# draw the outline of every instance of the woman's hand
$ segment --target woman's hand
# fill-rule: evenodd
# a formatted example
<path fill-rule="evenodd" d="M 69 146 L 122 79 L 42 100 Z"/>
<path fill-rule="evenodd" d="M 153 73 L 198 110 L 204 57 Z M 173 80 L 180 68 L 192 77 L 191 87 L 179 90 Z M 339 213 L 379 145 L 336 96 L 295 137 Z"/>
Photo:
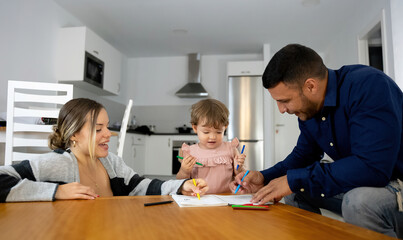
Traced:
<path fill-rule="evenodd" d="M 206 181 L 203 179 L 195 179 L 196 183 L 196 186 L 194 185 L 193 180 L 188 180 L 182 185 L 182 189 L 181 192 L 183 195 L 196 196 L 198 192 L 200 195 L 204 195 L 208 190 L 208 187 Z"/>
<path fill-rule="evenodd" d="M 55 198 L 59 200 L 65 199 L 94 199 L 97 197 L 99 197 L 92 188 L 81 184 L 77 182 L 73 182 L 73 183 L 64 184 L 58 186 L 55 196 Z"/>

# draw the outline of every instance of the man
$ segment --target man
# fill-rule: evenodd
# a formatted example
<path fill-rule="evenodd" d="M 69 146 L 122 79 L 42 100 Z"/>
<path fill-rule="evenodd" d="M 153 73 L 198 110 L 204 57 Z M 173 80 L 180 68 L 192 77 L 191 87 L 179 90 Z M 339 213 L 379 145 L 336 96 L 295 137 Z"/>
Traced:
<path fill-rule="evenodd" d="M 251 202 L 264 203 L 270 201 L 278 201 L 284 197 L 287 204 L 314 212 L 320 213 L 320 207 L 342 214 L 346 222 L 368 228 L 392 236 L 403 237 L 403 213 L 401 191 L 403 187 L 399 179 L 403 179 L 403 148 L 402 115 L 403 95 L 396 83 L 383 73 L 371 67 L 360 65 L 344 66 L 338 70 L 327 69 L 319 55 L 311 49 L 297 44 L 289 44 L 274 55 L 266 68 L 262 78 L 263 84 L 276 102 L 281 113 L 295 114 L 299 119 L 300 134 L 296 147 L 283 161 L 266 170 L 250 172 L 241 183 L 244 172 L 237 175 L 230 187 L 233 192 L 237 185 L 241 184 L 240 193 L 256 192 Z M 321 163 L 324 152 L 335 161 L 331 163 Z"/>

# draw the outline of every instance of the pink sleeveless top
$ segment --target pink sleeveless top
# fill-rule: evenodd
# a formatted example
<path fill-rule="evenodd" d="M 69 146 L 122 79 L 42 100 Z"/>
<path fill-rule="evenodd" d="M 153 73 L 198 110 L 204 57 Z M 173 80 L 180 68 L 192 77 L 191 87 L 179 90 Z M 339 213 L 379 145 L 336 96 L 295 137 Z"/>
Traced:
<path fill-rule="evenodd" d="M 203 163 L 203 166 L 195 164 L 190 177 L 193 178 L 201 178 L 205 179 L 209 187 L 208 193 L 214 194 L 219 193 L 227 193 L 231 192 L 229 188 L 229 184 L 232 180 L 233 176 L 233 173 L 235 153 L 234 148 L 238 147 L 239 143 L 238 139 L 234 138 L 231 142 L 223 142 L 221 146 L 215 149 L 204 149 L 200 148 L 198 144 L 190 145 L 183 143 L 182 148 L 182 153 L 184 157 L 191 155 L 197 158 L 197 162 Z"/>

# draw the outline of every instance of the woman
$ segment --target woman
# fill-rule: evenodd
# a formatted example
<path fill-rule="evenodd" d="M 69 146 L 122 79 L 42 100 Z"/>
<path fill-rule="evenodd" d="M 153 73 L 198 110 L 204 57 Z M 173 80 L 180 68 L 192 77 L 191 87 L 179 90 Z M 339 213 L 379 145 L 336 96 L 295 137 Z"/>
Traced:
<path fill-rule="evenodd" d="M 53 129 L 53 133 L 49 137 L 49 147 L 55 151 L 41 155 L 35 159 L 23 161 L 17 164 L 0 167 L 0 202 L 27 201 L 51 201 L 57 199 L 94 199 L 101 196 L 144 195 L 161 195 L 176 193 L 190 195 L 203 194 L 209 189 L 203 179 L 196 179 L 197 187 L 189 180 L 177 180 L 161 181 L 156 179 L 152 180 L 141 177 L 125 164 L 121 158 L 108 152 L 108 144 L 111 134 L 108 128 L 109 120 L 106 110 L 102 105 L 90 99 L 79 98 L 71 100 L 64 105 L 60 111 L 57 124 Z"/>

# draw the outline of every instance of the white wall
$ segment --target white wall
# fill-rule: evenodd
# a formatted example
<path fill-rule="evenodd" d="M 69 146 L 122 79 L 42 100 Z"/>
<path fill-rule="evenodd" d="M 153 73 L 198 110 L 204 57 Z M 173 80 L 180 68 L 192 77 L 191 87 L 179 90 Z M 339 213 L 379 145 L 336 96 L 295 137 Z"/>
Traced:
<path fill-rule="evenodd" d="M 11 1 L 0 1 L 0 27 L 1 31 L 0 46 L 0 85 L 3 86 L 0 90 L 0 112 L 6 112 L 7 86 L 7 80 L 11 79 L 18 80 L 46 82 L 56 82 L 54 75 L 54 56 L 56 33 L 57 29 L 64 23 L 80 24 L 77 20 L 61 9 L 54 3 L 49 0 L 40 0 L 36 1 L 22 0 L 15 0 Z"/>
<path fill-rule="evenodd" d="M 51 0 L 0 0 L 0 30 L 1 34 L 0 41 L 0 111 L 1 115 L 7 111 L 7 90 L 8 80 L 34 81 L 41 82 L 57 82 L 55 78 L 55 55 L 57 32 L 60 27 L 69 26 L 82 26 L 81 22 L 56 4 Z M 98 101 L 105 105 L 109 113 L 111 122 L 112 123 L 123 116 L 125 100 L 125 95 L 109 97 L 101 97 L 83 90 L 75 88 L 74 92 L 74 97 L 88 97 Z M 0 165 L 4 160 L 4 144 L 0 144 Z M 123 80 L 122 88 L 126 88 L 126 82 Z M 126 63 L 123 61 L 123 68 L 126 69 Z M 123 78 L 127 75 L 123 72 Z M 119 101 L 124 104 L 118 104 Z"/>
<path fill-rule="evenodd" d="M 401 89 L 403 89 L 403 21 L 403 15 L 401 14 L 403 10 L 403 1 L 399 0 L 380 0 L 370 5 L 360 6 L 357 10 L 354 21 L 346 27 L 344 32 L 335 35 L 334 41 L 331 42 L 326 53 L 325 63 L 328 67 L 336 69 L 344 65 L 358 63 L 358 36 L 368 29 L 368 26 L 378 19 L 379 19 L 383 9 L 385 12 L 385 16 L 386 30 L 385 28 L 387 60 L 389 63 L 389 76 L 394 79 Z"/>
<path fill-rule="evenodd" d="M 13 80 L 47 82 L 57 82 L 55 78 L 55 50 L 56 46 L 57 32 L 60 27 L 71 26 L 82 26 L 82 23 L 51 0 L 2 0 L 0 3 L 0 29 L 1 33 L 0 44 L 0 86 L 0 112 L 6 112 L 7 94 L 7 80 Z M 75 97 L 89 97 L 99 101 L 104 99 L 108 99 L 125 104 L 125 92 L 120 96 L 113 96 L 104 98 L 84 91 L 79 95 L 75 94 Z"/>
<path fill-rule="evenodd" d="M 137 125 L 156 125 L 156 131 L 161 132 L 176 132 L 175 128 L 187 123 L 189 127 L 190 115 L 189 110 L 191 105 L 200 100 L 200 98 L 191 99 L 175 97 L 175 92 L 177 91 L 187 83 L 188 63 L 187 56 L 180 56 L 176 57 L 136 58 L 129 59 L 127 66 L 127 96 L 135 101 L 132 115 L 136 115 Z M 245 61 L 262 60 L 262 54 L 250 54 L 246 55 L 202 55 L 201 62 L 201 83 L 209 93 L 209 97 L 217 99 L 227 104 L 227 91 L 226 86 L 227 78 L 226 67 L 228 61 Z"/>
<path fill-rule="evenodd" d="M 403 8 L 403 0 L 391 0 L 390 9 L 389 8 L 391 19 L 391 28 L 393 47 L 394 69 L 394 78 L 398 85 L 403 91 L 403 14 L 402 16 Z"/>
<path fill-rule="evenodd" d="M 398 24 L 395 20 L 391 21 L 391 15 L 390 0 L 380 0 L 372 3 L 373 4 L 367 5 L 357 6 L 357 12 L 348 25 L 344 29 L 344 31 L 336 34 L 334 40 L 329 45 L 325 54 L 325 64 L 330 68 L 337 69 L 344 65 L 352 64 L 356 64 L 359 62 L 358 53 L 358 39 L 370 26 L 372 24 L 380 18 L 383 8 L 385 11 L 385 21 L 386 27 L 385 31 L 386 35 L 386 41 L 388 60 L 391 64 L 389 66 L 389 76 L 397 82 L 401 80 L 396 79 L 395 76 L 396 64 L 394 64 L 394 42 L 392 43 L 393 36 L 392 35 L 392 27 L 397 25 L 401 28 L 402 24 Z M 397 12 L 393 15 L 398 15 L 399 9 L 396 9 Z M 398 4 L 402 5 L 401 1 L 397 0 Z M 401 18 L 401 16 L 396 16 L 396 18 Z M 395 34 L 396 30 L 393 30 L 393 34 Z M 400 6 L 400 12 L 403 10 Z"/>
<path fill-rule="evenodd" d="M 187 56 L 179 56 L 177 57 L 136 58 L 128 59 L 128 77 L 127 96 L 134 99 L 134 105 L 140 106 L 151 105 L 190 105 L 201 99 L 189 99 L 176 97 L 174 93 L 187 83 L 188 63 Z M 262 60 L 262 54 L 250 54 L 248 55 L 202 55 L 201 60 L 201 83 L 209 93 L 209 97 L 217 99 L 226 103 L 226 65 L 228 61 L 257 60 Z"/>

